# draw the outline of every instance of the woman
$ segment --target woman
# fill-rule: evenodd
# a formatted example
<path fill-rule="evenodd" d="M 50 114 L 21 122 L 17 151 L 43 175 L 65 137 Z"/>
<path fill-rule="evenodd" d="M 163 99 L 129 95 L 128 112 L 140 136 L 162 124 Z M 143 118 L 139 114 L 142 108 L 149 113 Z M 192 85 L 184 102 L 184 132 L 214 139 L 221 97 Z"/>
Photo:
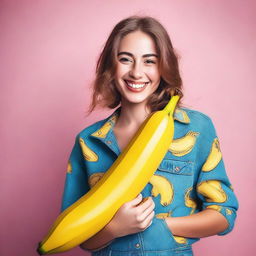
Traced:
<path fill-rule="evenodd" d="M 191 245 L 202 237 L 214 235 L 224 235 L 230 232 L 233 228 L 238 207 L 238 202 L 226 173 L 215 128 L 210 118 L 201 112 L 183 107 L 180 100 L 174 113 L 175 129 L 174 139 L 167 153 L 152 178 L 140 194 L 134 199 L 122 205 L 112 219 L 102 230 L 80 245 L 82 249 L 92 252 L 92 255 L 155 255 L 159 256 L 182 255 L 193 255 Z M 182 80 L 179 73 L 178 61 L 168 34 L 161 24 L 155 19 L 151 17 L 144 17 L 132 16 L 119 22 L 115 27 L 109 37 L 97 63 L 93 99 L 89 113 L 98 105 L 112 109 L 119 106 L 110 116 L 87 127 L 77 135 L 74 147 L 70 155 L 62 205 L 62 211 L 87 192 L 104 174 L 127 145 L 142 123 L 150 113 L 164 108 L 171 96 L 178 93 L 182 100 Z M 142 200 L 148 196 L 148 200 Z"/>

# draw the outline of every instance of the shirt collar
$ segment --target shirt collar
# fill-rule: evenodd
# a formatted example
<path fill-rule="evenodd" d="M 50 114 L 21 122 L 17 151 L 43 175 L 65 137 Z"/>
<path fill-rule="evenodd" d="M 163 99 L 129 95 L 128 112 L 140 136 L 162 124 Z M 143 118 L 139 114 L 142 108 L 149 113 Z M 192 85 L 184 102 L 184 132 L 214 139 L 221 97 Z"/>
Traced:
<path fill-rule="evenodd" d="M 108 133 L 113 127 L 119 115 L 121 110 L 121 106 L 115 110 L 106 120 L 102 126 L 97 130 L 91 134 L 90 134 L 91 136 L 104 139 L 107 135 Z M 174 120 L 176 120 L 180 122 L 185 124 L 189 124 L 190 122 L 190 120 L 188 116 L 186 111 L 182 109 L 177 107 L 174 112 Z"/>

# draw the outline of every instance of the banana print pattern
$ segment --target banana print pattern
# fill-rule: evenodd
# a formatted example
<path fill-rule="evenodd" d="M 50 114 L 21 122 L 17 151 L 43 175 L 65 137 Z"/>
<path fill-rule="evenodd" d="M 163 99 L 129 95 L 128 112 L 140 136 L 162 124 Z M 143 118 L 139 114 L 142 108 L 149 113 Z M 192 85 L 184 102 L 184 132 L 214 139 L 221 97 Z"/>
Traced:
<path fill-rule="evenodd" d="M 191 212 L 189 213 L 192 214 L 193 214 L 197 206 L 197 205 L 196 201 L 191 198 L 190 195 L 191 192 L 193 187 L 191 187 L 186 191 L 185 196 L 185 205 L 190 208 L 192 208 Z"/>
<path fill-rule="evenodd" d="M 213 209 L 220 212 L 222 208 L 220 205 L 210 205 L 206 206 L 206 208 L 211 209 Z"/>
<path fill-rule="evenodd" d="M 233 211 L 232 213 L 232 210 L 231 210 L 227 208 L 226 207 L 226 211 L 227 215 L 232 215 Z"/>
<path fill-rule="evenodd" d="M 85 159 L 85 160 L 94 162 L 97 161 L 98 161 L 98 155 L 87 146 L 82 138 L 79 138 L 79 142 L 82 149 L 83 155 Z"/>
<path fill-rule="evenodd" d="M 152 196 L 156 204 L 155 212 L 155 217 L 159 219 L 165 219 L 170 217 L 194 215 L 197 210 L 206 209 L 210 209 L 218 211 L 226 217 L 230 224 L 229 228 L 220 234 L 232 231 L 236 214 L 236 210 L 238 206 L 236 198 L 232 191 L 234 190 L 225 173 L 225 169 L 222 165 L 222 156 L 218 139 L 211 120 L 194 111 L 185 111 L 176 107 L 174 114 L 175 124 L 178 130 L 179 137 L 175 138 L 169 145 L 168 154 L 166 158 L 170 160 L 163 168 L 169 169 L 169 173 L 172 173 L 176 175 L 169 175 L 168 171 L 155 173 L 149 181 L 148 185 L 143 192 L 143 196 Z M 119 117 L 119 112 L 109 116 L 99 127 L 98 123 L 91 127 L 81 134 L 79 134 L 79 138 L 83 138 L 85 142 L 77 140 L 76 150 L 72 154 L 80 154 L 70 159 L 67 168 L 67 172 L 79 171 L 82 176 L 88 177 L 88 181 L 86 185 L 92 188 L 103 176 L 105 171 L 101 162 L 108 163 L 109 159 L 105 151 L 107 146 L 109 146 L 109 140 L 113 142 L 111 147 L 107 147 L 114 152 L 116 149 L 115 137 L 111 136 L 113 125 Z M 82 179 L 78 181 L 75 175 L 67 175 L 68 182 L 66 188 L 65 198 L 63 200 L 63 210 L 77 199 L 74 195 L 84 193 L 84 183 Z M 166 243 L 170 242 L 182 247 L 194 243 L 194 239 L 168 234 L 167 228 L 163 234 L 159 233 L 164 227 L 160 226 L 155 230 L 151 228 L 147 234 L 148 239 L 161 236 L 161 240 Z M 83 168 L 73 169 L 77 160 L 82 159 L 90 159 L 86 167 L 86 173 L 83 173 Z M 154 245 L 156 249 L 160 249 L 159 242 L 156 238 L 154 242 L 151 239 L 150 249 Z M 84 137 L 89 136 L 98 137 L 99 140 L 91 140 L 89 145 Z M 124 248 L 124 244 L 117 241 L 115 245 L 118 248 Z M 196 164 L 188 166 L 183 162 L 191 161 Z M 182 172 L 178 172 L 179 168 L 185 167 Z M 80 186 L 72 186 L 81 181 Z M 202 160 L 202 154 L 204 151 L 204 160 Z M 91 162 L 99 158 L 98 162 Z M 131 241 L 127 236 L 127 243 Z M 186 168 L 191 168 L 191 171 Z M 176 207 L 180 209 L 175 210 Z"/>
<path fill-rule="evenodd" d="M 70 160 L 68 162 L 67 169 L 67 173 L 72 173 L 72 168 Z"/>
<path fill-rule="evenodd" d="M 187 114 L 186 111 L 183 110 L 177 107 L 175 110 L 174 120 L 175 118 L 175 120 L 179 120 L 181 122 L 186 123 L 190 123 L 190 119 Z"/>
<path fill-rule="evenodd" d="M 96 137 L 102 138 L 106 138 L 107 133 L 109 132 L 113 125 L 114 124 L 115 124 L 118 117 L 118 114 L 117 113 L 113 115 L 100 129 L 91 134 L 92 135 Z"/>
<path fill-rule="evenodd" d="M 199 132 L 189 131 L 186 135 L 180 138 L 176 139 L 173 140 L 169 148 L 169 150 L 173 155 L 178 156 L 183 156 L 191 152 L 195 144 L 197 136 L 199 135 Z"/>
<path fill-rule="evenodd" d="M 220 212 L 222 208 L 220 205 L 210 205 L 205 208 L 213 209 Z M 226 210 L 226 214 L 228 215 L 232 215 L 232 210 L 231 210 L 227 208 L 224 210 Z"/>
<path fill-rule="evenodd" d="M 159 213 L 155 215 L 156 218 L 165 219 L 163 218 L 170 217 L 171 216 L 171 212 L 167 213 Z"/>
<path fill-rule="evenodd" d="M 88 181 L 89 183 L 90 188 L 91 188 L 103 177 L 104 173 L 105 172 L 99 172 L 95 173 L 90 176 Z"/>
<path fill-rule="evenodd" d="M 218 138 L 215 138 L 212 144 L 211 150 L 207 158 L 207 159 L 202 168 L 202 171 L 207 172 L 212 171 L 218 164 L 221 160 L 222 158 L 222 154 L 220 148 L 220 146 Z"/>
<path fill-rule="evenodd" d="M 105 138 L 107 134 L 111 128 L 112 126 L 111 122 L 106 122 L 101 128 L 92 134 L 94 136 L 102 138 Z"/>
<path fill-rule="evenodd" d="M 173 235 L 174 238 L 177 243 L 183 244 L 187 244 L 187 239 L 185 237 L 177 236 Z"/>
<path fill-rule="evenodd" d="M 173 186 L 170 181 L 166 178 L 162 176 L 158 175 L 153 175 L 148 182 L 152 184 L 152 186 L 151 195 L 154 197 L 158 196 L 160 193 L 161 198 L 160 202 L 163 206 L 167 206 L 168 205 L 172 202 L 174 194 Z"/>
<path fill-rule="evenodd" d="M 221 183 L 217 180 L 208 180 L 201 182 L 197 187 L 197 192 L 202 195 L 206 198 L 206 202 L 212 202 L 223 203 L 227 200 L 227 196 L 223 189 L 222 190 Z"/>

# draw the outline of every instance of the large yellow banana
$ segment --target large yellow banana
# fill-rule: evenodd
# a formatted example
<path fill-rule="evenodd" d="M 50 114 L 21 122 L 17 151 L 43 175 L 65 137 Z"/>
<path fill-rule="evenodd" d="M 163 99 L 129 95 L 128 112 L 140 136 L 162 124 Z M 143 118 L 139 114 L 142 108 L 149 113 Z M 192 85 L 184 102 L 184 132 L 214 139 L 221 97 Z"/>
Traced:
<path fill-rule="evenodd" d="M 99 181 L 83 196 L 61 213 L 56 220 L 48 233 L 40 243 L 37 250 L 39 254 L 50 254 L 62 252 L 69 250 L 85 241 L 102 229 L 113 217 L 122 204 L 133 199 L 143 190 L 163 159 L 173 138 L 174 130 L 174 126 L 173 113 L 180 96 L 174 95 L 164 109 L 151 113 L 141 126 L 129 143 L 113 164 Z"/>
<path fill-rule="evenodd" d="M 217 166 L 220 161 L 222 157 L 222 153 L 221 152 L 218 138 L 215 138 L 212 144 L 211 150 L 207 158 L 207 159 L 202 168 L 202 171 L 207 172 L 212 170 Z"/>
<path fill-rule="evenodd" d="M 155 197 L 158 196 L 159 193 L 161 197 L 160 202 L 163 206 L 167 206 L 168 205 L 172 202 L 173 198 L 173 194 L 174 194 L 173 190 L 173 186 L 170 181 L 166 178 L 162 176 L 158 175 L 153 175 L 150 179 L 150 181 L 149 181 L 152 185 L 151 195 Z"/>
<path fill-rule="evenodd" d="M 178 156 L 183 156 L 187 154 L 192 150 L 194 146 L 196 141 L 196 137 L 198 136 L 199 132 L 189 131 L 186 135 L 180 138 L 176 139 L 173 140 L 169 148 L 169 149 L 173 155 Z"/>
<path fill-rule="evenodd" d="M 220 181 L 216 180 L 208 180 L 201 182 L 197 187 L 197 189 L 198 193 L 199 193 L 205 197 L 207 202 L 213 202 L 222 203 L 226 201 L 227 200 L 227 196 L 224 190 L 222 189 Z"/>

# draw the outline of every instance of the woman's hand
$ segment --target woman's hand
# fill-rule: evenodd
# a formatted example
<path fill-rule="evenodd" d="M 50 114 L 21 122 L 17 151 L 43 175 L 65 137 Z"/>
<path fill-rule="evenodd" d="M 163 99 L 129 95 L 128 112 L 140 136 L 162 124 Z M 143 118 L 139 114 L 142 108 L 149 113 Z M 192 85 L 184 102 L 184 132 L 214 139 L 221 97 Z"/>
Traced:
<path fill-rule="evenodd" d="M 109 228 L 115 237 L 119 237 L 134 233 L 140 232 L 144 230 L 150 226 L 155 213 L 153 210 L 155 207 L 152 197 L 147 197 L 142 199 L 142 195 L 140 193 L 136 198 L 130 201 L 123 204 L 116 213 L 112 219 L 108 224 Z"/>

